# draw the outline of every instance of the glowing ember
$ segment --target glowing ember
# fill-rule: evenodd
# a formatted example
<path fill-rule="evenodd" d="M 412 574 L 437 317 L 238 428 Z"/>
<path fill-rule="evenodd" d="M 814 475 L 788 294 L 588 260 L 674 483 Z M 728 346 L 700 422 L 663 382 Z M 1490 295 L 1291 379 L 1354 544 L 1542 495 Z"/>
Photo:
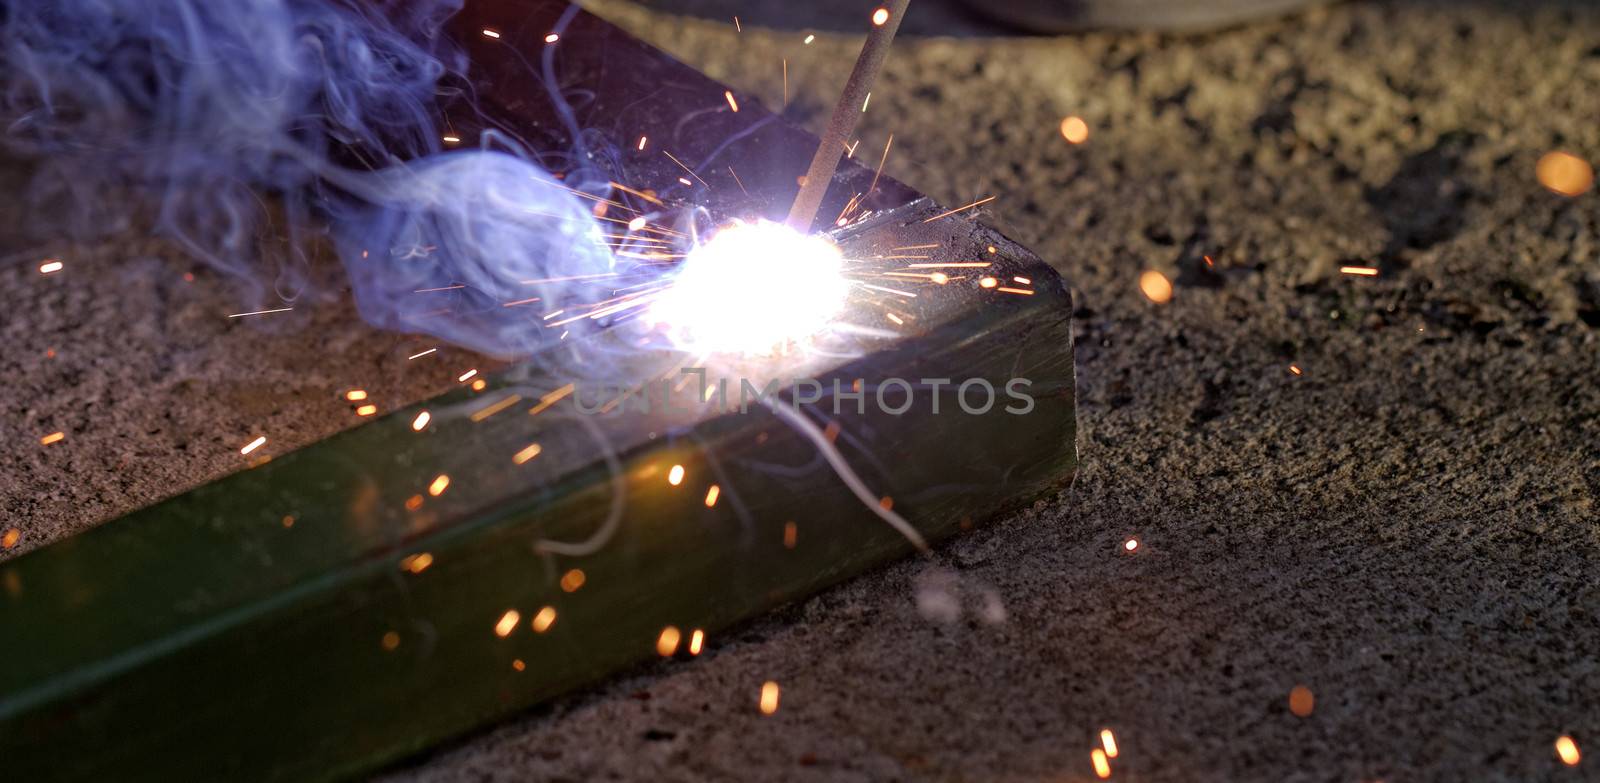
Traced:
<path fill-rule="evenodd" d="M 661 631 L 656 643 L 656 652 L 663 657 L 670 657 L 675 654 L 681 639 L 681 632 L 675 626 L 667 626 Z"/>
<path fill-rule="evenodd" d="M 668 481 L 670 485 L 677 486 L 681 484 L 685 475 L 685 468 L 681 465 L 673 465 L 668 474 Z"/>
<path fill-rule="evenodd" d="M 537 456 L 541 453 L 542 448 L 538 443 L 534 443 L 517 452 L 513 457 L 514 464 L 520 465 L 525 463 Z"/>
<path fill-rule="evenodd" d="M 1365 266 L 1343 266 L 1339 269 L 1342 274 L 1356 276 L 1377 276 L 1379 272 L 1378 268 Z"/>
<path fill-rule="evenodd" d="M 1563 735 L 1556 740 L 1555 747 L 1558 755 L 1564 764 L 1575 767 L 1581 760 L 1581 754 L 1574 740 L 1569 736 Z"/>
<path fill-rule="evenodd" d="M 1147 270 L 1140 275 L 1139 284 L 1141 290 L 1147 298 L 1159 305 L 1170 301 L 1173 295 L 1173 287 L 1170 281 L 1162 273 L 1152 270 Z"/>
<path fill-rule="evenodd" d="M 767 716 L 773 714 L 777 711 L 779 704 L 780 690 L 778 684 L 772 681 L 768 681 L 763 684 L 760 695 L 759 706 L 760 711 Z"/>
<path fill-rule="evenodd" d="M 1101 749 L 1096 748 L 1091 752 L 1091 760 L 1096 776 L 1103 779 L 1109 778 L 1111 774 L 1111 769 L 1105 752 Z"/>
<path fill-rule="evenodd" d="M 420 431 L 427 426 L 431 419 L 431 414 L 427 411 L 421 411 L 414 419 L 411 426 L 414 431 Z"/>
<path fill-rule="evenodd" d="M 1541 157 L 1536 166 L 1536 176 L 1541 185 L 1558 194 L 1571 197 L 1580 195 L 1586 192 L 1592 187 L 1594 180 L 1594 172 L 1592 167 L 1587 161 L 1565 152 L 1552 152 Z"/>
<path fill-rule="evenodd" d="M 1062 120 L 1060 126 L 1060 133 L 1071 144 L 1081 144 L 1087 140 L 1089 135 L 1089 129 L 1086 123 L 1082 118 L 1075 116 L 1069 116 Z"/>
<path fill-rule="evenodd" d="M 876 26 L 882 26 L 888 21 L 890 14 L 886 8 L 879 8 L 873 12 L 872 18 L 872 23 Z"/>
<path fill-rule="evenodd" d="M 562 576 L 560 580 L 560 586 L 563 591 L 570 593 L 574 592 L 581 588 L 586 581 L 586 574 L 580 569 L 571 569 Z"/>
<path fill-rule="evenodd" d="M 346 392 L 345 398 L 349 401 L 360 401 L 368 399 L 368 393 L 364 390 L 357 389 Z"/>
<path fill-rule="evenodd" d="M 713 484 L 708 490 L 704 501 L 707 508 L 714 507 L 720 495 L 720 486 Z"/>
<path fill-rule="evenodd" d="M 1130 538 L 1124 542 L 1123 547 L 1127 552 L 1133 552 L 1137 550 L 1140 544 L 1136 538 Z"/>
<path fill-rule="evenodd" d="M 61 431 L 56 431 L 41 437 L 40 440 L 41 445 L 50 445 L 65 439 L 65 434 Z"/>
<path fill-rule="evenodd" d="M 501 33 L 492 29 L 486 28 L 482 30 L 482 34 L 486 37 L 497 39 L 501 38 Z"/>
<path fill-rule="evenodd" d="M 1296 685 L 1289 694 L 1289 707 L 1291 712 L 1298 717 L 1304 718 L 1309 716 L 1313 713 L 1315 699 L 1311 690 L 1303 685 Z"/>
<path fill-rule="evenodd" d="M 1109 758 L 1116 758 L 1118 754 L 1118 749 L 1114 735 L 1111 729 L 1107 728 L 1100 731 L 1100 736 L 1105 755 Z"/>
<path fill-rule="evenodd" d="M 544 37 L 544 41 L 548 44 L 556 43 L 560 37 L 557 33 L 551 33 Z"/>
<path fill-rule="evenodd" d="M 266 436 L 260 436 L 245 445 L 240 450 L 241 455 L 247 455 L 254 451 L 267 442 Z"/>
<path fill-rule="evenodd" d="M 691 655 L 697 655 L 702 651 L 705 635 L 703 630 L 697 629 L 692 632 L 688 650 Z"/>
<path fill-rule="evenodd" d="M 39 266 L 39 273 L 48 275 L 61 270 L 64 266 L 62 262 L 58 260 L 47 260 Z"/>
<path fill-rule="evenodd" d="M 0 536 L 0 548 L 6 549 L 10 549 L 14 547 L 20 539 L 21 535 L 20 529 L 16 528 L 11 528 L 6 531 L 3 536 Z"/>
<path fill-rule="evenodd" d="M 513 609 L 505 612 L 496 624 L 495 629 L 496 635 L 503 638 L 509 636 L 515 629 L 520 621 L 521 617 L 519 612 Z"/>
<path fill-rule="evenodd" d="M 402 559 L 399 564 L 401 569 L 414 574 L 420 574 L 432 564 L 434 559 L 431 553 L 423 552 L 407 556 Z"/>
<path fill-rule="evenodd" d="M 717 232 L 708 242 L 690 252 L 674 283 L 651 308 L 650 316 L 681 347 L 695 351 L 765 353 L 814 336 L 831 325 L 843 306 L 851 286 L 842 273 L 842 258 L 836 246 L 820 237 L 806 236 L 777 223 L 762 221 L 754 223 L 736 223 Z M 774 291 L 784 292 L 782 296 L 762 295 Z"/>
<path fill-rule="evenodd" d="M 535 615 L 531 622 L 531 626 L 535 633 L 544 633 L 552 626 L 557 617 L 557 612 L 553 607 L 545 606 Z"/>
<path fill-rule="evenodd" d="M 377 412 L 377 408 L 375 405 L 367 404 L 358 407 L 355 412 L 359 416 L 371 416 Z"/>
<path fill-rule="evenodd" d="M 436 497 L 442 494 L 450 484 L 450 479 L 448 475 L 440 474 L 430 484 L 428 488 L 428 493 L 432 496 Z"/>

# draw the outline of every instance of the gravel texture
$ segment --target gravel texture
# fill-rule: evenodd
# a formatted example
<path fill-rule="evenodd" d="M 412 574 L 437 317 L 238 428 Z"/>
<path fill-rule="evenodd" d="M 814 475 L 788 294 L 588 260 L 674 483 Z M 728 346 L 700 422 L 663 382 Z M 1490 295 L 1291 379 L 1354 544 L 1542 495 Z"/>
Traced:
<path fill-rule="evenodd" d="M 1089 753 L 1102 726 L 1117 732 L 1114 780 L 1199 781 L 1600 781 L 1600 196 L 1557 197 L 1535 181 L 1535 161 L 1553 148 L 1600 160 L 1600 12 L 1583 3 L 1359 2 L 1200 37 L 1112 34 L 1006 39 L 921 0 L 948 28 L 907 25 L 860 132 L 871 157 L 895 134 L 888 172 L 951 205 L 998 193 L 985 218 L 1054 263 L 1076 287 L 1082 469 L 1071 492 L 741 628 L 694 661 L 649 666 L 390 771 L 393 780 L 1093 780 Z M 447 351 L 407 361 L 429 343 L 368 330 L 338 296 L 308 297 L 291 313 L 226 320 L 257 302 L 162 248 L 124 245 L 62 249 L 65 271 L 40 277 L 35 256 L 0 268 L 4 323 L 0 513 L 22 536 L 8 557 L 243 466 L 238 448 L 260 433 L 281 452 L 358 422 L 342 391 L 365 387 L 386 407 L 438 392 L 478 359 Z M 859 44 L 820 17 L 810 46 L 786 1 L 747 2 L 738 34 L 730 21 L 607 0 L 596 9 L 720 80 L 780 106 L 786 57 L 790 118 L 818 128 Z M 1139 292 L 1143 270 L 1159 270 L 1176 283 L 1173 301 L 1158 306 Z M 1594 757 L 1567 769 L 1552 747 L 1566 733 Z M 766 718 L 755 705 L 762 681 L 782 684 L 782 709 Z M 1071 146 L 1056 130 L 1067 114 L 1087 121 L 1089 142 Z M 1316 696 L 1309 716 L 1291 714 L 1288 693 L 1299 684 Z M 1377 278 L 1341 275 L 1340 265 L 1376 265 Z M 829 0 L 818 15 L 861 4 Z"/>

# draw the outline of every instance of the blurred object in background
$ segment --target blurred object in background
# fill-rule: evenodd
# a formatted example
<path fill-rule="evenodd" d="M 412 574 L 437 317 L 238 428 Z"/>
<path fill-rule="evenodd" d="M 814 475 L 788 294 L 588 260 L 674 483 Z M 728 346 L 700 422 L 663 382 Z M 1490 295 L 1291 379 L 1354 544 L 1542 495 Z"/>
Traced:
<path fill-rule="evenodd" d="M 1034 32 L 1053 33 L 1090 29 L 1144 29 L 1168 31 L 1197 31 L 1214 29 L 1260 18 L 1279 15 L 1324 1 L 1320 0 L 959 0 L 973 11 L 1005 23 Z"/>

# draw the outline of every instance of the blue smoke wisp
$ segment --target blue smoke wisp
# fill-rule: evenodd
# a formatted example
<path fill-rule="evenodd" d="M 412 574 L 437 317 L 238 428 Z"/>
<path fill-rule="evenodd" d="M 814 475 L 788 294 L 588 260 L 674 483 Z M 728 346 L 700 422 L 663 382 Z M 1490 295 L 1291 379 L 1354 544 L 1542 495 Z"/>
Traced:
<path fill-rule="evenodd" d="M 505 356 L 530 354 L 553 340 L 538 319 L 574 292 L 564 280 L 611 271 L 614 261 L 587 206 L 517 149 L 441 151 L 440 95 L 466 68 L 465 58 L 438 33 L 446 19 L 460 8 L 456 0 L 0 0 L 0 143 L 35 166 L 27 202 L 55 217 L 49 230 L 76 238 L 125 229 L 140 219 L 212 266 L 251 281 L 271 282 L 280 296 L 292 300 L 304 286 L 303 262 L 292 256 L 269 273 L 256 248 L 274 217 L 263 196 L 281 205 L 290 251 L 296 254 L 308 232 L 331 232 L 363 316 L 381 327 L 424 332 L 481 352 Z M 505 302 L 538 298 L 548 306 L 507 308 Z M 445 298 L 424 298 L 416 290 L 448 288 Z"/>

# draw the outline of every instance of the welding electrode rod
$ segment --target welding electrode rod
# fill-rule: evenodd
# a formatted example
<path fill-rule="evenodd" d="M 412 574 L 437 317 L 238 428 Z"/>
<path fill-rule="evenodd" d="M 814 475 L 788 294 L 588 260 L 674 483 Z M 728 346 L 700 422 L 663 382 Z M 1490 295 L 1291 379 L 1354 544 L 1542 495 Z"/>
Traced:
<path fill-rule="evenodd" d="M 911 0 L 892 0 L 875 13 L 865 43 L 822 137 L 820 146 L 812 161 L 786 222 L 789 227 L 808 234 L 841 158 L 845 154 L 849 139 L 865 106 L 866 99 L 887 58 L 890 46 Z M 887 10 L 887 17 L 881 25 L 877 23 L 880 12 Z"/>

